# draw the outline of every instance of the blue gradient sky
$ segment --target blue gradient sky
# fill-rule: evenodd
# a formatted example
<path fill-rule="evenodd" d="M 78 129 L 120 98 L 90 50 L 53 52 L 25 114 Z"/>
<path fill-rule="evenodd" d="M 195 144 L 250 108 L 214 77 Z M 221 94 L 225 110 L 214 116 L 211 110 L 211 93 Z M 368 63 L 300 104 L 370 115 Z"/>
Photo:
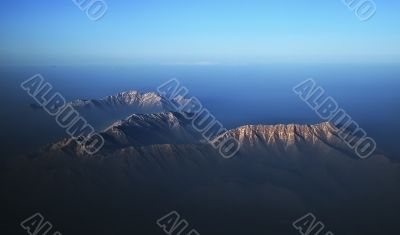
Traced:
<path fill-rule="evenodd" d="M 109 7 L 107 14 L 100 21 L 92 22 L 74 4 L 71 0 L 9 0 L 0 2 L 0 64 L 41 64 L 45 65 L 74 64 L 95 64 L 99 63 L 122 64 L 236 64 L 286 62 L 400 62 L 400 2 L 392 0 L 375 0 L 377 7 L 377 13 L 370 21 L 362 22 L 339 0 L 283 0 L 279 1 L 257 0 L 204 0 L 200 1 L 156 0 L 120 0 L 116 1 L 106 0 Z"/>

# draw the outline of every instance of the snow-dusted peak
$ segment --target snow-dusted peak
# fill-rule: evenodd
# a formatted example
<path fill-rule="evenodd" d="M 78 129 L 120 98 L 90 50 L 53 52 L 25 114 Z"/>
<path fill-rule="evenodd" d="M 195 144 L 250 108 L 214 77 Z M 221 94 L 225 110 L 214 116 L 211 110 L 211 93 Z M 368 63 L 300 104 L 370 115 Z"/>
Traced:
<path fill-rule="evenodd" d="M 139 100 L 140 100 L 142 95 L 137 91 L 132 91 L 134 90 L 130 91 L 122 92 L 114 96 L 110 96 L 103 98 L 103 100 L 111 99 L 111 100 L 116 99 L 122 103 L 127 104 L 133 104 Z"/>
<path fill-rule="evenodd" d="M 87 100 L 79 99 L 68 103 L 73 106 L 73 107 L 83 111 L 90 108 L 110 108 L 116 111 L 115 108 L 123 107 L 135 109 L 132 113 L 147 113 L 152 112 L 156 113 L 170 110 L 164 105 L 166 103 L 161 96 L 154 92 L 143 93 L 133 90 L 127 91 L 121 92 L 117 94 L 104 97 L 100 99 L 93 99 Z"/>

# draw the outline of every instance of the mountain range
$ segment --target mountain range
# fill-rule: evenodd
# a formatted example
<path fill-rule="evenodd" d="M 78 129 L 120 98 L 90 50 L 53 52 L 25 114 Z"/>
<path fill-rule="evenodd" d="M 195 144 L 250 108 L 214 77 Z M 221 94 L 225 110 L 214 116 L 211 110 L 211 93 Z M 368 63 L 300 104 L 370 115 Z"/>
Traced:
<path fill-rule="evenodd" d="M 138 232 L 152 234 L 163 234 L 153 223 L 158 215 L 162 216 L 173 209 L 185 214 L 202 234 L 297 234 L 290 225 L 294 220 L 309 212 L 316 214 L 338 234 L 394 234 L 400 206 L 400 169 L 398 164 L 378 151 L 367 160 L 360 160 L 334 130 L 329 122 L 311 125 L 247 125 L 232 129 L 222 134 L 236 138 L 240 143 L 241 149 L 232 159 L 225 159 L 193 129 L 192 125 L 182 114 L 172 111 L 163 98 L 153 93 L 127 92 L 97 100 L 80 100 L 71 102 L 80 112 L 87 113 L 108 111 L 118 112 L 113 117 L 124 115 L 125 111 L 132 112 L 128 117 L 110 124 L 99 133 L 105 140 L 105 146 L 93 156 L 85 154 L 75 141 L 67 138 L 44 147 L 38 152 L 10 161 L 5 171 L 6 179 L 14 181 L 16 185 L 1 189 L 3 194 L 14 199 L 9 203 L 15 210 L 24 212 L 33 207 L 40 208 L 65 219 L 60 222 L 65 230 L 73 234 L 125 234 Z M 80 221 L 96 225 L 78 231 L 74 225 Z M 113 118 L 108 116 L 97 125 L 101 126 Z"/>
<path fill-rule="evenodd" d="M 93 126 L 98 130 L 101 130 L 115 121 L 126 117 L 131 114 L 138 113 L 142 114 L 151 113 L 157 113 L 161 112 L 174 111 L 175 109 L 170 106 L 168 101 L 163 97 L 153 92 L 143 93 L 133 90 L 122 92 L 117 94 L 104 97 L 100 99 L 79 99 L 68 102 L 67 105 L 71 106 Z M 41 110 L 40 106 L 36 104 L 31 104 L 31 107 L 36 110 Z"/>

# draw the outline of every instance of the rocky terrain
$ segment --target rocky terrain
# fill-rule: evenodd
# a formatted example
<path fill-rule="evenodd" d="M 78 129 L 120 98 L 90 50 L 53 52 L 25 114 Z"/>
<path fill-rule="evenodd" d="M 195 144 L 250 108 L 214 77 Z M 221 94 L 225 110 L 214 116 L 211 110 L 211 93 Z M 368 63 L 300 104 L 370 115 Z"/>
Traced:
<path fill-rule="evenodd" d="M 84 154 L 74 140 L 66 139 L 44 147 L 39 152 L 12 160 L 4 170 L 2 178 L 15 183 L 1 189 L 1 194 L 10 200 L 9 208 L 2 208 L 11 215 L 6 220 L 38 210 L 51 215 L 66 234 L 163 234 L 155 224 L 156 219 L 172 210 L 176 210 L 185 215 L 201 234 L 296 234 L 291 225 L 294 220 L 309 212 L 316 214 L 336 234 L 393 234 L 399 214 L 400 176 L 400 166 L 378 151 L 368 160 L 359 159 L 338 136 L 329 123 L 310 125 L 247 125 L 230 130 L 222 135 L 234 136 L 241 144 L 240 150 L 232 159 L 225 159 L 191 127 L 191 123 L 178 113 L 161 111 L 156 113 L 133 114 L 108 126 L 100 133 L 106 141 L 102 150 L 93 156 Z M 129 95 L 125 93 L 99 102 L 76 102 L 77 107 L 103 107 L 134 103 L 136 108 L 140 102 L 133 93 Z M 153 102 L 160 109 L 164 109 L 161 101 Z M 79 230 L 75 229 L 75 223 L 83 223 Z M 152 101 L 159 100 L 150 95 Z"/>

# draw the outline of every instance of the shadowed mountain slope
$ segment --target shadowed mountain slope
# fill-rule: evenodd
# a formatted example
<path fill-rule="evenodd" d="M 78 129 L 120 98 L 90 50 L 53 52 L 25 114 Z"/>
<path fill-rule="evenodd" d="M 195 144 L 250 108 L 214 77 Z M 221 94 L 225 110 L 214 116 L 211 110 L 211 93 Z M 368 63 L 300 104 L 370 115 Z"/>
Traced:
<path fill-rule="evenodd" d="M 376 234 L 383 231 L 387 234 L 393 234 L 398 216 L 400 176 L 399 166 L 383 155 L 377 153 L 367 160 L 358 159 L 332 129 L 329 123 L 313 125 L 249 125 L 230 130 L 224 134 L 237 138 L 241 144 L 241 149 L 233 159 L 224 159 L 210 144 L 206 143 L 183 116 L 177 113 L 166 112 L 155 114 L 136 114 L 113 124 L 101 132 L 106 142 L 102 150 L 93 156 L 85 155 L 75 141 L 68 139 L 52 144 L 36 154 L 21 158 L 8 170 L 7 178 L 16 182 L 18 186 L 3 189 L 3 193 L 13 199 L 10 205 L 14 210 L 25 212 L 29 209 L 40 208 L 59 218 L 67 218 L 60 222 L 66 231 L 75 234 L 93 233 L 110 235 L 117 225 L 120 234 L 141 232 L 161 235 L 154 220 L 172 210 L 177 210 L 186 215 L 202 234 L 295 234 L 291 224 L 294 220 L 309 212 L 316 213 L 335 234 Z M 73 226 L 79 221 L 97 225 L 78 231 Z M 80 214 L 73 218 L 65 216 L 72 213 Z M 64 205 L 56 210 L 50 205 Z M 107 218 L 97 217 L 105 213 Z"/>

